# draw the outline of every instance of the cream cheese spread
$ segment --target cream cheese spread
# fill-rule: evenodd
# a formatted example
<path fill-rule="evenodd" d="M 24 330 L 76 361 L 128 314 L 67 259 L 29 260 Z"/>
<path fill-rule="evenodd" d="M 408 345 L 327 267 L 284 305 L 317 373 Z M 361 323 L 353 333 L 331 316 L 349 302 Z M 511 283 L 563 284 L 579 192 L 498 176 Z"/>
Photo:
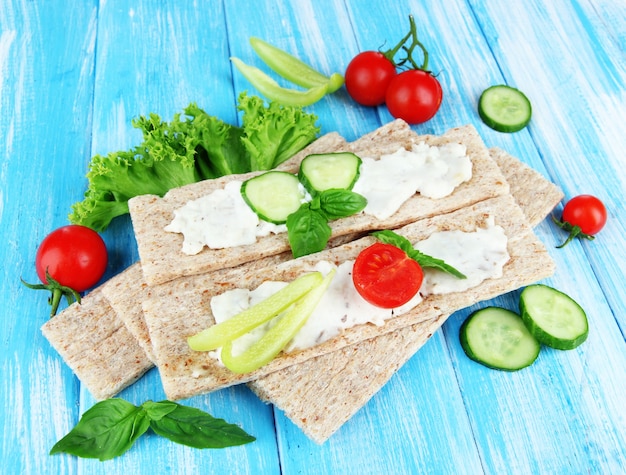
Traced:
<path fill-rule="evenodd" d="M 184 237 L 182 252 L 191 256 L 198 253 L 206 246 L 215 249 L 254 244 L 257 238 L 286 231 L 286 225 L 278 225 L 261 220 L 255 212 L 246 204 L 241 195 L 241 181 L 232 181 L 227 183 L 225 187 L 195 200 L 191 200 L 182 207 L 174 211 L 174 218 L 171 223 L 164 228 L 167 232 L 183 233 Z"/>
<path fill-rule="evenodd" d="M 370 304 L 360 296 L 353 285 L 352 276 L 353 261 L 347 261 L 337 266 L 327 261 L 320 261 L 314 269 L 325 275 L 335 266 L 338 270 L 329 288 L 311 316 L 285 349 L 286 352 L 308 348 L 322 343 L 338 335 L 343 331 L 354 326 L 367 323 L 382 326 L 386 320 L 405 313 L 417 306 L 427 295 L 460 292 L 476 286 L 485 280 L 502 276 L 503 267 L 509 259 L 507 248 L 507 238 L 502 227 L 495 225 L 490 217 L 486 228 L 479 228 L 472 232 L 452 231 L 435 232 L 427 239 L 416 243 L 414 247 L 424 253 L 443 260 L 466 275 L 467 279 L 460 279 L 443 272 L 428 268 L 424 269 L 424 280 L 419 293 L 408 303 L 396 309 L 384 309 Z M 211 309 L 217 323 L 224 321 L 278 291 L 288 283 L 268 281 L 253 290 L 235 289 L 216 296 L 211 301 Z M 256 341 L 273 325 L 274 320 L 233 341 L 233 355 L 239 354 Z"/>
<path fill-rule="evenodd" d="M 413 145 L 411 151 L 401 148 L 393 154 L 384 155 L 377 159 L 363 157 L 359 177 L 352 190 L 366 197 L 368 204 L 363 212 L 379 219 L 389 218 L 412 196 L 417 193 L 435 199 L 447 196 L 460 184 L 472 177 L 472 164 L 463 144 L 448 144 L 438 147 L 422 143 Z M 286 226 L 272 224 L 260 219 L 245 202 L 240 192 L 242 181 L 231 181 L 223 189 L 215 191 L 206 196 L 190 201 L 175 211 L 173 221 L 165 227 L 165 231 L 184 234 L 182 252 L 191 256 L 198 253 L 206 246 L 216 249 L 254 244 L 257 238 L 286 231 Z"/>
<path fill-rule="evenodd" d="M 412 196 L 417 193 L 430 198 L 437 199 L 450 195 L 456 187 L 472 177 L 472 163 L 468 156 L 464 145 L 455 143 L 437 147 L 422 143 L 413 145 L 411 151 L 401 148 L 393 154 L 383 155 L 377 160 L 363 156 L 359 178 L 352 189 L 369 200 L 364 212 L 382 220 L 390 217 Z"/>

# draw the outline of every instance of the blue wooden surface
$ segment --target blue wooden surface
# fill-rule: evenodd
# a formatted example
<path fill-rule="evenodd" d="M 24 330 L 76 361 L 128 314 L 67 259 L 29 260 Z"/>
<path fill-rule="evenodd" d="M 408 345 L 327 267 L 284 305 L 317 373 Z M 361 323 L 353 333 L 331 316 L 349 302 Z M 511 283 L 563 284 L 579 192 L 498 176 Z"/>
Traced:
<path fill-rule="evenodd" d="M 0 10 L 0 214 L 2 277 L 1 371 L 2 473 L 271 473 L 550 473 L 626 473 L 626 362 L 625 233 L 626 2 L 622 0 L 489 1 L 479 0 L 366 1 L 362 0 L 156 2 L 111 0 L 82 2 L 5 0 Z M 207 452 L 178 446 L 151 435 L 142 439 L 124 457 L 104 463 L 48 453 L 50 447 L 74 425 L 81 413 L 95 403 L 38 331 L 47 318 L 46 297 L 21 287 L 19 277 L 35 281 L 33 262 L 38 244 L 49 231 L 67 223 L 68 208 L 83 195 L 87 163 L 92 155 L 131 147 L 139 138 L 129 121 L 138 115 L 156 111 L 167 119 L 193 100 L 211 113 L 235 124 L 238 119 L 235 108 L 237 93 L 251 87 L 231 70 L 229 55 L 260 66 L 246 40 L 255 35 L 290 51 L 326 73 L 342 72 L 355 53 L 393 42 L 404 34 L 412 12 L 444 90 L 444 102 L 435 119 L 413 128 L 420 133 L 439 133 L 467 122 L 476 126 L 487 144 L 508 150 L 561 186 L 567 197 L 589 192 L 603 198 L 609 211 L 609 223 L 594 242 L 575 242 L 561 250 L 554 249 L 564 235 L 547 220 L 536 229 L 557 263 L 557 273 L 545 282 L 575 297 L 586 308 L 590 322 L 590 339 L 573 352 L 543 351 L 534 366 L 514 374 L 491 371 L 466 359 L 458 342 L 458 327 L 473 308 L 456 313 L 380 392 L 324 445 L 313 444 L 281 412 L 259 402 L 244 386 L 185 401 L 244 427 L 258 439 L 248 446 Z M 482 125 L 475 111 L 480 91 L 497 82 L 522 88 L 532 101 L 534 113 L 530 127 L 516 134 L 500 134 Z M 351 140 L 390 120 L 387 110 L 356 107 L 343 90 L 311 107 L 324 132 L 337 131 Z M 120 219 L 104 235 L 112 255 L 106 277 L 114 275 L 139 258 L 128 219 Z M 133 403 L 164 397 L 154 370 L 120 395 Z M 515 309 L 516 292 L 495 299 L 495 304 Z"/>

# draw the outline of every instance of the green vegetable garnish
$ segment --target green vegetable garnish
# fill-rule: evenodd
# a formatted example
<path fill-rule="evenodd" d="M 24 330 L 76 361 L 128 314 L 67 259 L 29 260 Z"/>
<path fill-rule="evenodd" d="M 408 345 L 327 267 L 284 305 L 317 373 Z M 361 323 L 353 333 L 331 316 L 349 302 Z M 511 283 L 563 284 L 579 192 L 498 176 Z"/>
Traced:
<path fill-rule="evenodd" d="M 307 88 L 323 85 L 327 85 L 328 89 L 327 93 L 332 93 L 339 89 L 344 83 L 344 79 L 342 75 L 338 73 L 334 73 L 329 77 L 324 75 L 294 56 L 256 37 L 250 37 L 250 43 L 253 49 L 257 54 L 272 70 L 285 79 L 297 85 Z"/>
<path fill-rule="evenodd" d="M 313 197 L 312 201 L 302 204 L 300 208 L 289 216 L 286 222 L 290 247 L 295 258 L 321 251 L 325 248 L 333 232 L 328 223 L 333 220 L 348 217 L 358 213 L 364 209 L 367 204 L 366 198 L 359 194 L 350 190 L 334 189 L 328 189 Z"/>
<path fill-rule="evenodd" d="M 213 417 L 203 411 L 167 400 L 159 402 L 147 401 L 138 407 L 122 399 L 112 398 L 97 403 L 84 413 L 76 426 L 52 447 L 50 454 L 66 453 L 85 458 L 96 458 L 102 461 L 111 459 L 124 453 L 131 448 L 136 440 L 150 429 L 155 433 L 176 443 L 198 448 L 221 448 L 246 444 L 256 440 L 238 426 Z"/>
<path fill-rule="evenodd" d="M 371 234 L 384 243 L 395 245 L 407 253 L 408 256 L 416 261 L 424 268 L 426 267 L 435 268 L 461 279 L 466 279 L 465 275 L 452 266 L 449 265 L 442 260 L 425 254 L 414 248 L 410 241 L 404 237 L 390 230 L 384 230 L 375 232 Z"/>
<path fill-rule="evenodd" d="M 183 114 L 176 114 L 170 123 L 164 122 L 156 113 L 134 120 L 132 125 L 143 132 L 143 142 L 130 150 L 111 153 L 105 156 L 97 155 L 92 158 L 87 175 L 89 183 L 83 201 L 74 204 L 69 219 L 72 223 L 87 226 L 97 231 L 102 231 L 107 228 L 113 218 L 128 213 L 128 199 L 143 194 L 151 194 L 162 196 L 170 189 L 206 179 L 214 178 L 233 173 L 272 169 L 292 156 L 314 140 L 321 129 L 315 125 L 316 115 L 305 113 L 300 107 L 286 107 L 272 101 L 267 107 L 261 98 L 244 94 L 239 95 L 238 109 L 243 112 L 242 127 L 230 125 L 208 114 L 193 103 L 185 108 Z"/>
<path fill-rule="evenodd" d="M 328 84 L 317 85 L 305 90 L 290 89 L 282 87 L 273 79 L 258 68 L 249 65 L 234 56 L 231 60 L 239 72 L 264 96 L 283 105 L 296 106 L 308 106 L 318 101 L 328 93 Z"/>
<path fill-rule="evenodd" d="M 222 363 L 233 372 L 241 374 L 252 372 L 268 363 L 278 355 L 293 338 L 306 322 L 315 309 L 334 277 L 337 270 L 333 269 L 326 277 L 311 290 L 293 304 L 291 308 L 257 341 L 241 354 L 233 356 L 231 340 L 222 347 L 221 356 Z"/>
<path fill-rule="evenodd" d="M 229 319 L 212 326 L 188 338 L 188 343 L 191 349 L 198 351 L 208 351 L 216 349 L 261 325 L 285 310 L 297 300 L 323 281 L 322 275 L 318 272 L 311 272 L 301 276 L 276 293 L 253 306 L 243 311 Z"/>
<path fill-rule="evenodd" d="M 294 56 L 258 38 L 252 37 L 249 42 L 257 55 L 278 75 L 296 85 L 306 88 L 305 90 L 299 90 L 282 87 L 272 78 L 260 69 L 245 63 L 238 58 L 232 56 L 231 60 L 237 69 L 261 94 L 269 99 L 285 105 L 296 106 L 308 106 L 318 101 L 327 94 L 335 92 L 344 84 L 344 77 L 338 73 L 334 73 L 329 77 L 321 73 Z"/>

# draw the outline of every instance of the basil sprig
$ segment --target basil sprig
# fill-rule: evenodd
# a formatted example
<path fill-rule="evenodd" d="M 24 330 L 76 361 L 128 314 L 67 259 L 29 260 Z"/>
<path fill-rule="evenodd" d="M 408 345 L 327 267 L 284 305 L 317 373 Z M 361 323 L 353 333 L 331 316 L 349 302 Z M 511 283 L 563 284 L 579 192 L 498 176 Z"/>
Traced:
<path fill-rule="evenodd" d="M 384 243 L 393 245 L 403 250 L 411 258 L 419 263 L 422 268 L 426 267 L 435 268 L 461 279 L 467 278 L 465 275 L 452 266 L 446 263 L 442 260 L 425 254 L 414 248 L 410 241 L 406 238 L 390 230 L 375 231 L 371 234 Z"/>
<path fill-rule="evenodd" d="M 221 448 L 246 444 L 256 439 L 238 426 L 216 418 L 196 408 L 181 405 L 167 400 L 159 402 L 147 401 L 140 406 L 136 406 L 120 398 L 111 398 L 97 403 L 83 414 L 76 426 L 52 447 L 50 454 L 66 453 L 85 458 L 98 458 L 101 462 L 121 455 L 131 448 L 135 441 L 150 429 L 155 433 L 177 443 L 197 448 Z"/>
<path fill-rule="evenodd" d="M 310 202 L 303 203 L 297 211 L 288 216 L 286 224 L 288 233 L 288 237 L 294 258 L 299 257 L 321 251 L 325 248 L 331 236 L 332 231 L 329 225 L 329 221 L 354 215 L 364 209 L 367 203 L 366 198 L 359 194 L 349 190 L 341 189 L 329 189 L 315 195 Z"/>

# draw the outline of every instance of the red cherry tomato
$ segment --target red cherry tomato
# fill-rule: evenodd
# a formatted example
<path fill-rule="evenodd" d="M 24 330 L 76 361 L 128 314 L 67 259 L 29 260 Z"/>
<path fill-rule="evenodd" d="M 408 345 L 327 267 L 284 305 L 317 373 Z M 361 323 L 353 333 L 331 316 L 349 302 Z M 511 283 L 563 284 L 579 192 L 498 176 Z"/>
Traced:
<path fill-rule="evenodd" d="M 94 286 L 102 277 L 106 269 L 108 261 L 107 249 L 104 242 L 98 233 L 91 229 L 80 225 L 67 225 L 55 230 L 45 237 L 38 249 L 36 256 L 36 270 L 40 280 L 47 285 L 46 272 L 61 285 L 72 289 L 77 292 L 82 292 Z"/>
<path fill-rule="evenodd" d="M 563 210 L 561 222 L 553 217 L 554 222 L 560 227 L 570 233 L 567 240 L 557 247 L 561 248 L 577 237 L 593 240 L 595 235 L 603 228 L 607 220 L 607 212 L 603 203 L 597 198 L 591 195 L 580 195 L 573 198 L 567 202 Z"/>
<path fill-rule="evenodd" d="M 384 308 L 395 308 L 406 303 L 417 294 L 423 280 L 423 271 L 420 265 L 402 250 L 390 244 L 376 243 L 362 251 L 355 261 L 353 269 L 353 282 L 358 293 L 367 301 L 373 305 Z"/>
<path fill-rule="evenodd" d="M 387 89 L 385 101 L 390 113 L 393 117 L 402 119 L 410 124 L 417 124 L 425 122 L 432 118 L 438 111 L 442 101 L 443 93 L 440 83 L 431 73 L 417 69 L 402 71 L 392 79 Z"/>
<path fill-rule="evenodd" d="M 357 103 L 367 106 L 376 106 L 384 103 L 386 91 L 391 80 L 396 74 L 396 66 L 380 52 L 372 51 L 367 51 L 358 54 L 352 59 L 347 68 L 345 74 L 345 85 L 349 94 Z"/>
<path fill-rule="evenodd" d="M 605 226 L 607 219 L 607 212 L 603 203 L 597 198 L 591 195 L 579 195 L 567 202 L 563 210 L 562 220 L 573 226 L 579 226 L 583 234 L 592 235 L 596 234 Z"/>

